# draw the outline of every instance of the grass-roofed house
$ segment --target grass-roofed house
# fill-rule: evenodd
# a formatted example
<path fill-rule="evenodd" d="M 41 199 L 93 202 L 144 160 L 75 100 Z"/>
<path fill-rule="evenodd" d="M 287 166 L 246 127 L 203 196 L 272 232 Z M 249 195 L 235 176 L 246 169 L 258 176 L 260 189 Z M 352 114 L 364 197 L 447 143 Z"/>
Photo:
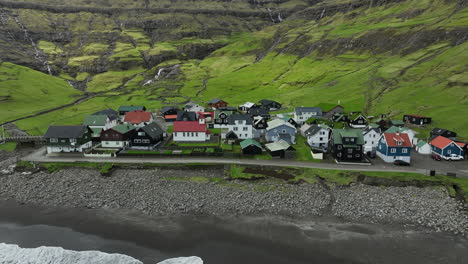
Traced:
<path fill-rule="evenodd" d="M 120 106 L 118 110 L 119 114 L 119 115 L 124 116 L 127 112 L 138 111 L 136 110 L 146 111 L 146 107 L 144 106 L 139 106 L 131 105 L 129 106 Z"/>
<path fill-rule="evenodd" d="M 130 139 L 135 132 L 136 131 L 136 127 L 132 125 L 128 124 L 120 124 L 108 129 L 101 132 L 101 141 L 102 147 L 109 148 L 121 148 L 130 146 Z"/>
<path fill-rule="evenodd" d="M 76 126 L 50 126 L 44 136 L 46 140 L 46 148 L 48 154 L 52 153 L 65 152 L 83 152 L 86 148 L 90 148 L 92 145 L 92 140 L 91 136 L 93 132 L 88 126 L 82 125 L 78 125 Z"/>

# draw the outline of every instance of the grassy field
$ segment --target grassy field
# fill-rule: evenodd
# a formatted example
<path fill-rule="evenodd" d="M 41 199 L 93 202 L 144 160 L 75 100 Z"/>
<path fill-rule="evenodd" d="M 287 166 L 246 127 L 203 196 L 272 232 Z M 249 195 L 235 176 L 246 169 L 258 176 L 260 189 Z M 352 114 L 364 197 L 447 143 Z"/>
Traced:
<path fill-rule="evenodd" d="M 78 98 L 81 93 L 68 84 L 65 80 L 55 77 L 21 66 L 6 62 L 0 62 L 0 123 L 11 120 L 69 103 Z"/>
<path fill-rule="evenodd" d="M 0 150 L 4 150 L 10 152 L 14 151 L 16 148 L 17 144 L 14 142 L 7 142 L 9 143 L 0 144 Z M 1 138 L 4 134 L 5 137 L 9 136 L 9 135 L 7 131 L 3 132 L 3 128 L 1 126 L 0 129 L 0 136 Z"/>

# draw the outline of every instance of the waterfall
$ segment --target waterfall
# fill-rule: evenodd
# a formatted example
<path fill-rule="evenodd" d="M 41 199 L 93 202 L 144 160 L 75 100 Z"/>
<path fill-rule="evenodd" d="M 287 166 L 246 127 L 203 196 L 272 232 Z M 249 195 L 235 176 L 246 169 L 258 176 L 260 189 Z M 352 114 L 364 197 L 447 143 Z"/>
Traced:
<path fill-rule="evenodd" d="M 143 83 L 143 86 L 150 84 L 157 80 L 158 80 L 162 73 L 166 68 L 160 68 L 157 73 L 154 77 L 154 78 L 147 81 Z"/>

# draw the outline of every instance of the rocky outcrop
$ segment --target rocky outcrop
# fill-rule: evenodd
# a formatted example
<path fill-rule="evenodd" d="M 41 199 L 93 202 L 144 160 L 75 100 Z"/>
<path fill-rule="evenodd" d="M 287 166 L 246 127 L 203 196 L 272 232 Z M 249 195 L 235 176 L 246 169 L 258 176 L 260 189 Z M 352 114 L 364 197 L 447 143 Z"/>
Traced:
<path fill-rule="evenodd" d="M 201 258 L 197 257 L 182 257 L 180 258 L 175 258 L 166 260 L 158 263 L 159 264 L 203 264 L 203 260 Z"/>

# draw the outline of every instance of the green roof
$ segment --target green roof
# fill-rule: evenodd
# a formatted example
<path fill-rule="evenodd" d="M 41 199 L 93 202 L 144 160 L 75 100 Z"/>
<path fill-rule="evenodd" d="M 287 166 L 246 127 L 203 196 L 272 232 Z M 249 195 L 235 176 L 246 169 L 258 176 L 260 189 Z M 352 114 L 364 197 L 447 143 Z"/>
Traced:
<path fill-rule="evenodd" d="M 133 106 L 120 106 L 118 110 L 118 111 L 122 111 L 129 112 L 139 110 L 144 110 L 145 107 L 143 106 L 135 106 L 131 105 Z"/>
<path fill-rule="evenodd" d="M 375 123 L 371 123 L 370 122 L 369 127 L 374 128 L 378 128 L 379 126 L 379 125 Z"/>
<path fill-rule="evenodd" d="M 404 125 L 404 122 L 401 120 L 391 120 L 392 124 L 393 124 L 396 125 L 394 124 L 400 125 Z"/>
<path fill-rule="evenodd" d="M 345 137 L 352 137 L 357 138 L 357 139 L 356 143 L 362 145 L 364 144 L 364 140 L 362 132 L 362 130 L 356 129 L 334 129 L 333 132 L 333 136 L 334 144 L 343 144 L 343 142 L 342 138 Z"/>
<path fill-rule="evenodd" d="M 112 129 L 123 134 L 131 130 L 136 128 L 135 126 L 126 124 L 122 124 L 112 127 Z"/>
<path fill-rule="evenodd" d="M 102 131 L 102 128 L 91 128 L 92 132 L 92 137 L 99 137 Z"/>
<path fill-rule="evenodd" d="M 354 120 L 355 119 L 359 116 L 361 116 L 359 115 L 365 116 L 361 114 L 363 113 L 358 112 L 354 113 L 354 114 L 350 116 L 350 120 Z"/>
<path fill-rule="evenodd" d="M 106 115 L 88 115 L 90 116 L 86 116 L 85 121 L 84 119 L 83 125 L 92 126 L 105 126 L 106 122 L 108 118 Z"/>
<path fill-rule="evenodd" d="M 321 103 L 316 106 L 321 108 L 323 112 L 327 112 L 338 106 L 337 104 L 327 103 Z"/>
<path fill-rule="evenodd" d="M 427 142 L 420 140 L 422 141 L 419 141 L 416 145 L 416 147 L 421 147 L 427 144 Z"/>
<path fill-rule="evenodd" d="M 250 145 L 254 145 L 260 148 L 262 147 L 260 143 L 257 141 L 253 139 L 247 139 L 240 142 L 240 145 L 242 149 L 243 149 L 249 146 Z"/>

